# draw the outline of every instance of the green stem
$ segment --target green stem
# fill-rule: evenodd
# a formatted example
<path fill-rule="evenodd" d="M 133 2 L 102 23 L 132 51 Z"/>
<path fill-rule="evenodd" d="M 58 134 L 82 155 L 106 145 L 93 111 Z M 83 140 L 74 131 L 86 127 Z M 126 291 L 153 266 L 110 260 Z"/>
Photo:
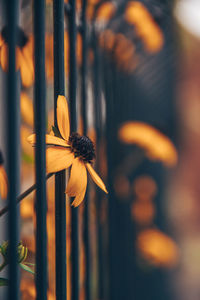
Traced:
<path fill-rule="evenodd" d="M 17 198 L 17 204 L 19 203 L 27 196 L 36 189 L 36 184 L 34 184 L 19 196 Z M 9 206 L 5 206 L 1 211 L 0 209 L 0 217 L 9 211 Z M 50 177 L 54 175 L 54 173 L 49 173 L 51 174 L 47 174 L 46 179 L 46 180 L 50 178 Z"/>

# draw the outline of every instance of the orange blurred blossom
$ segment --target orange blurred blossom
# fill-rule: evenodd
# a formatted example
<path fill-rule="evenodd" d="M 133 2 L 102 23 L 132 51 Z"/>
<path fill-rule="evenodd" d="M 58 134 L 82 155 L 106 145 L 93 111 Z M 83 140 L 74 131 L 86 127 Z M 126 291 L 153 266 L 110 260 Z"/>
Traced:
<path fill-rule="evenodd" d="M 135 221 L 136 222 L 141 225 L 148 225 L 151 223 L 152 223 L 155 213 L 155 208 L 153 204 L 153 203 L 147 201 L 145 202 L 144 202 L 137 201 L 132 204 L 131 211 L 132 216 Z"/>
<path fill-rule="evenodd" d="M 150 263 L 155 266 L 160 267 L 164 267 L 169 268 L 173 267 L 177 264 L 179 256 L 179 251 L 175 242 L 168 236 L 157 229 L 147 229 L 145 230 L 140 232 L 137 239 L 137 247 L 139 251 L 141 256 Z"/>
<path fill-rule="evenodd" d="M 125 17 L 126 21 L 132 25 L 136 26 L 135 27 L 136 32 L 141 39 L 142 39 L 145 46 L 146 50 L 153 53 L 156 52 L 160 51 L 163 46 L 164 42 L 164 37 L 162 32 L 158 25 L 156 23 L 151 15 L 144 5 L 140 2 L 136 1 L 130 1 L 127 5 L 125 12 Z"/>
<path fill-rule="evenodd" d="M 115 13 L 116 9 L 116 6 L 113 4 L 115 3 L 109 2 L 108 1 L 103 3 L 102 4 L 98 9 L 96 15 L 96 21 L 101 22 L 107 22 L 112 18 Z"/>
<path fill-rule="evenodd" d="M 157 186 L 155 181 L 152 177 L 145 175 L 143 175 L 136 178 L 133 183 L 133 190 L 137 197 L 137 199 L 143 201 L 150 200 L 156 195 L 157 191 Z"/>
<path fill-rule="evenodd" d="M 6 172 L 3 166 L 3 162 L 4 162 L 2 153 L 1 152 L 0 150 L 0 195 L 2 199 L 6 199 L 7 198 L 8 188 L 8 180 Z"/>
<path fill-rule="evenodd" d="M 21 91 L 20 100 L 20 106 L 22 119 L 24 120 L 26 124 L 33 128 L 34 122 L 34 114 L 33 105 L 32 101 L 27 94 L 28 93 L 22 92 Z"/>
<path fill-rule="evenodd" d="M 121 141 L 128 144 L 135 144 L 142 148 L 146 151 L 147 156 L 152 160 L 160 160 L 165 166 L 170 167 L 176 165 L 178 158 L 177 152 L 175 147 L 169 138 L 156 129 L 152 126 L 142 122 L 131 121 L 123 124 L 119 130 L 118 134 Z"/>
<path fill-rule="evenodd" d="M 33 37 L 31 36 L 27 37 L 24 32 L 19 26 L 17 29 L 17 37 L 16 58 L 16 70 L 20 70 L 21 78 L 23 86 L 28 87 L 32 85 L 33 85 L 34 79 L 34 72 L 33 51 Z M 2 68 L 6 73 L 8 69 L 8 29 L 7 27 L 3 27 L 1 31 L 0 38 L 0 64 Z"/>

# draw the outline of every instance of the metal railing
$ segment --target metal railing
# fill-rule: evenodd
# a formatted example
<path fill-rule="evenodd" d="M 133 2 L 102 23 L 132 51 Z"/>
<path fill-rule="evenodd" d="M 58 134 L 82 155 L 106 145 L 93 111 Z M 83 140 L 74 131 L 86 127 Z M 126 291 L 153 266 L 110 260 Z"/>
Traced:
<path fill-rule="evenodd" d="M 96 257 L 97 263 L 97 275 L 92 272 L 91 252 L 91 214 L 90 207 L 92 199 L 89 186 L 86 193 L 85 199 L 82 231 L 79 225 L 79 208 L 71 207 L 71 300 L 80 300 L 80 235 L 83 239 L 85 250 L 85 278 L 84 285 L 85 293 L 84 300 L 92 300 L 95 293 L 99 300 L 146 299 L 147 294 L 137 287 L 137 277 L 143 274 L 139 270 L 134 257 L 136 253 L 134 243 L 136 239 L 136 226 L 130 215 L 130 201 L 122 203 L 115 189 L 115 172 L 120 169 L 120 164 L 130 152 L 130 148 L 121 144 L 118 139 L 117 132 L 121 124 L 128 119 L 137 119 L 151 123 L 156 116 L 143 113 L 141 107 L 147 103 L 154 95 L 147 99 L 137 84 L 141 78 L 136 69 L 136 75 L 121 72 L 100 47 L 98 32 L 99 28 L 87 23 L 87 0 L 82 0 L 80 15 L 80 24 L 77 26 L 76 13 L 77 0 L 69 0 L 67 4 L 62 0 L 53 0 L 53 38 L 54 60 L 54 126 L 58 128 L 56 111 L 58 95 L 68 94 L 70 111 L 70 124 L 72 132 L 78 132 L 78 109 L 77 82 L 80 77 L 80 97 L 81 113 L 84 135 L 88 135 L 88 81 L 92 82 L 92 86 L 94 113 L 94 124 L 96 135 L 96 152 L 97 156 L 96 169 L 100 170 L 107 157 L 108 161 L 107 177 L 109 190 L 109 199 L 105 200 L 99 190 L 95 191 L 97 251 Z M 19 1 L 15 0 L 5 1 L 8 31 L 9 63 L 7 83 L 7 94 L 8 108 L 7 112 L 8 126 L 8 145 L 7 150 L 9 193 L 9 206 L 0 211 L 0 216 L 9 210 L 9 239 L 10 243 L 9 270 L 9 300 L 15 300 L 20 299 L 19 285 L 20 279 L 18 268 L 16 248 L 19 240 L 19 226 L 20 218 L 17 204 L 31 191 L 36 190 L 35 203 L 36 225 L 36 272 L 35 276 L 36 300 L 43 300 L 48 299 L 47 229 L 46 220 L 47 208 L 46 181 L 52 174 L 46 175 L 46 147 L 45 143 L 46 123 L 46 91 L 45 68 L 45 0 L 33 1 L 35 79 L 34 88 L 34 119 L 36 137 L 35 158 L 35 184 L 19 197 L 19 154 L 17 150 L 19 145 L 19 96 L 17 86 L 19 78 L 16 69 L 16 57 L 17 33 L 19 10 Z M 67 282 L 66 233 L 69 229 L 66 225 L 66 175 L 64 170 L 55 174 L 55 251 L 56 268 L 55 275 L 57 300 L 67 300 Z M 131 180 L 145 170 L 157 179 L 165 173 L 160 165 L 155 166 L 146 161 L 141 167 L 126 176 Z M 69 30 L 69 81 L 66 89 L 64 37 L 65 26 Z M 77 33 L 81 34 L 82 39 L 81 60 L 80 71 L 77 67 L 77 57 L 76 53 Z M 163 122 L 158 121 L 157 127 L 161 124 L 170 136 L 171 125 L 169 121 L 171 114 L 169 109 Z M 120 33 L 127 30 L 125 26 L 118 27 L 118 22 L 110 20 L 109 26 Z M 174 88 L 170 78 L 174 71 L 169 69 L 164 72 L 162 68 L 163 82 L 167 79 Z M 157 294 L 150 288 L 154 299 L 166 299 L 162 294 L 164 287 Z M 115 2 L 118 9 L 116 15 L 118 19 L 120 11 L 128 1 Z M 166 45 L 161 55 L 166 58 L 171 55 Z M 92 281 L 96 275 L 97 292 L 93 293 Z M 168 107 L 173 107 L 172 101 L 173 95 L 168 91 L 169 100 Z M 152 277 L 164 285 L 162 278 L 158 278 L 159 271 Z M 152 64 L 164 64 L 159 57 Z M 90 50 L 92 54 L 90 69 L 88 60 Z M 162 227 L 162 221 L 158 218 L 157 225 Z M 106 216 L 102 223 L 102 215 L 103 209 Z M 143 280 L 146 284 L 148 278 L 144 276 Z M 159 207 L 160 195 L 156 201 Z M 160 88 L 158 78 L 156 84 Z M 102 148 L 106 149 L 102 155 Z M 151 76 L 151 70 L 147 72 Z M 102 207 L 106 203 L 108 207 Z"/>

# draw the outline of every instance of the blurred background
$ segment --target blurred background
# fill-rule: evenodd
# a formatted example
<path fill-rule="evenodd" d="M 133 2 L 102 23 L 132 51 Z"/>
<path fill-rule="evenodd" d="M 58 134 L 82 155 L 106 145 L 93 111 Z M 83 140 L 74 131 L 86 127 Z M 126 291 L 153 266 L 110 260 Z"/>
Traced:
<path fill-rule="evenodd" d="M 109 195 L 105 195 L 90 184 L 87 199 L 90 215 L 90 244 L 91 300 L 200 300 L 200 294 L 200 189 L 199 185 L 200 165 L 200 39 L 200 2 L 196 0 L 141 0 L 135 1 L 117 0 L 113 1 L 95 0 L 87 0 L 87 124 L 87 134 L 95 144 L 96 152 L 96 160 L 95 167 L 108 187 Z M 34 131 L 33 92 L 34 83 L 32 1 L 28 0 L 20 0 L 20 27 L 18 51 L 23 54 L 19 64 L 19 85 L 21 118 L 20 122 L 21 182 L 21 193 L 34 183 L 34 149 L 27 143 L 27 137 Z M 53 6 L 51 0 L 46 0 L 46 38 L 47 130 L 49 133 L 54 122 L 53 99 Z M 55 299 L 55 231 L 54 178 L 47 180 L 48 204 L 47 222 L 48 236 L 48 248 L 49 300 Z M 34 263 L 35 257 L 35 233 L 34 192 L 20 203 L 21 220 L 20 225 L 20 236 L 23 243 L 29 248 L 28 260 Z M 6 68 L 5 49 L 6 40 L 4 31 L 5 21 L 1 12 L 0 67 L 0 148 L 6 161 L 5 138 L 6 138 L 4 89 Z M 80 262 L 80 300 L 88 300 L 85 291 L 86 272 L 84 236 L 84 221 L 85 201 L 79 206 Z M 83 44 L 80 28 L 77 33 L 77 108 L 79 133 L 83 133 L 82 99 L 81 91 L 82 54 Z M 70 202 L 67 197 L 67 299 L 71 300 L 71 249 L 70 245 L 71 215 Z M 21 271 L 21 300 L 31 300 L 36 298 L 33 275 Z M 68 1 L 65 1 L 65 55 L 66 97 L 68 93 L 69 55 L 69 43 L 67 15 Z M 77 2 L 77 26 L 81 28 L 82 0 Z M 6 238 L 4 229 L 5 217 L 0 219 L 0 243 Z M 4 299 L 4 288 L 0 288 L 0 298 Z M 1 209 L 6 204 L 6 200 L 1 199 Z"/>

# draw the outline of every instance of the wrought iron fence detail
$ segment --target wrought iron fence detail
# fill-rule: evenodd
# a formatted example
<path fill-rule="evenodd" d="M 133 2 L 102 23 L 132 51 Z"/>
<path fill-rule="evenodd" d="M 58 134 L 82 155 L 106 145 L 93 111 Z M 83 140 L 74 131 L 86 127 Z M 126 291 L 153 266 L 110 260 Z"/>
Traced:
<path fill-rule="evenodd" d="M 106 300 L 147 299 L 149 294 L 156 300 L 171 299 L 166 287 L 166 275 L 160 276 L 161 271 L 157 265 L 154 269 L 139 256 L 138 240 L 143 229 L 151 229 L 156 226 L 164 231 L 166 225 L 162 208 L 165 167 L 177 161 L 177 152 L 173 143 L 174 109 L 174 80 L 173 51 L 170 47 L 172 32 L 169 22 L 171 16 L 165 15 L 171 8 L 167 2 L 163 7 L 159 1 L 145 1 L 41 0 L 29 1 L 5 0 L 6 26 L 0 35 L 0 65 L 7 78 L 7 142 L 8 202 L 0 210 L 0 217 L 8 213 L 8 242 L 0 243 L 0 252 L 9 267 L 9 281 L 0 278 L 0 286 L 9 284 L 8 299 L 13 300 L 23 299 L 20 293 L 20 277 L 18 266 L 34 275 L 33 298 L 40 300 Z M 20 194 L 20 157 L 19 153 L 20 127 L 20 101 L 19 91 L 32 93 L 32 80 L 34 93 L 33 107 L 26 105 L 34 118 L 34 134 L 26 138 L 33 147 L 35 152 L 33 165 L 35 172 L 35 183 Z M 159 212 L 150 225 L 141 225 L 135 216 L 135 181 L 145 173 L 155 181 L 158 192 L 155 196 L 155 206 Z M 36 246 L 30 251 L 20 238 L 20 218 L 19 207 L 33 191 L 34 198 L 33 228 Z M 149 131 L 163 138 L 173 153 L 171 162 L 150 151 L 144 142 L 129 140 L 133 126 L 144 130 L 138 139 L 147 136 Z M 54 171 L 50 167 L 49 149 L 66 152 L 62 159 L 63 167 L 59 167 L 59 172 L 55 171 L 59 158 L 55 154 Z M 34 31 L 29 36 L 21 26 L 24 9 L 34 14 L 28 31 Z M 53 205 L 49 198 L 46 183 L 51 177 L 55 178 Z M 19 61 L 23 54 L 28 67 L 27 71 L 34 71 L 27 81 Z M 84 170 L 85 178 L 77 178 L 81 173 L 72 178 L 72 171 L 77 161 Z M 55 242 L 55 252 L 49 246 L 48 232 L 52 229 Z M 49 207 L 52 208 L 55 224 L 51 229 L 48 222 Z M 6 61 L 3 56 L 2 46 L 4 42 L 8 48 Z M 55 270 L 50 275 L 50 255 L 55 263 Z M 36 265 L 25 263 L 30 252 Z M 47 118 L 55 120 L 51 129 Z M 0 150 L 0 168 L 4 164 Z M 95 185 L 86 177 L 89 172 Z M 63 127 L 67 132 L 66 137 L 62 131 Z M 63 112 L 59 113 L 61 101 Z M 69 183 L 75 179 L 70 190 Z M 103 181 L 108 183 L 108 192 Z M 159 287 L 155 288 L 155 282 L 159 282 Z M 147 268 L 151 275 L 148 280 Z M 159 137 L 154 144 L 159 144 Z M 148 24 L 149 32 L 144 25 Z M 156 34 L 155 40 L 150 39 Z M 143 290 L 143 284 L 148 287 Z M 140 20 L 141 15 L 145 21 Z"/>

